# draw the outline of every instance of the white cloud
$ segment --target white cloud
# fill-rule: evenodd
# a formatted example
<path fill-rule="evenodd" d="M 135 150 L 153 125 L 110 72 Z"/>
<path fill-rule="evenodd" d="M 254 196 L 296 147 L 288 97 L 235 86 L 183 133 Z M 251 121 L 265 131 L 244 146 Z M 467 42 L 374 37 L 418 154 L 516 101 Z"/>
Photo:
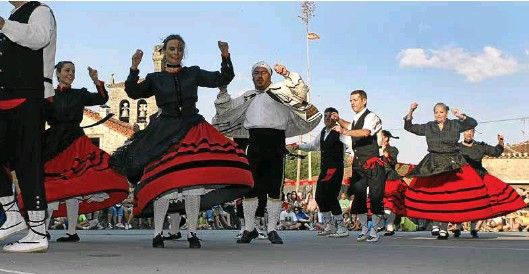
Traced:
<path fill-rule="evenodd" d="M 526 49 L 525 52 L 526 55 L 529 55 L 529 49 Z"/>
<path fill-rule="evenodd" d="M 410 48 L 402 50 L 397 57 L 400 67 L 430 68 L 434 68 L 450 70 L 454 71 L 458 74 L 465 76 L 468 81 L 473 82 L 479 82 L 486 79 L 515 73 L 523 68 L 515 58 L 504 55 L 501 50 L 495 48 L 490 46 L 485 46 L 482 52 L 474 53 L 469 52 L 461 48 L 450 47 L 437 50 L 427 50 L 420 48 Z"/>

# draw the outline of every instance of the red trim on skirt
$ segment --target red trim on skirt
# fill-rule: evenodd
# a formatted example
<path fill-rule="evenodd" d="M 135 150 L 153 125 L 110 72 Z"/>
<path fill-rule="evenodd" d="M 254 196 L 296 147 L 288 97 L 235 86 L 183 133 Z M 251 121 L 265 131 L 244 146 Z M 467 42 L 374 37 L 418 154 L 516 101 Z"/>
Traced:
<path fill-rule="evenodd" d="M 383 202 L 384 202 L 384 208 L 390 210 L 397 215 L 404 215 L 406 213 L 404 199 L 406 188 L 407 190 L 408 186 L 402 179 L 397 179 L 395 180 L 388 180 L 385 182 L 385 186 Z"/>
<path fill-rule="evenodd" d="M 109 162 L 109 155 L 94 145 L 85 134 L 77 139 L 67 148 L 52 159 L 45 163 L 45 190 L 48 203 L 67 200 L 68 199 L 98 193 L 106 193 L 111 197 L 101 202 L 89 202 L 84 199 L 80 200 L 79 210 L 79 214 L 84 214 L 93 212 L 107 208 L 124 200 L 128 196 L 129 186 L 127 179 L 110 169 Z M 66 208 L 64 203 L 61 203 L 58 210 L 54 211 L 53 216 L 58 217 L 66 216 Z M 19 198 L 19 203 L 23 200 Z"/>
<path fill-rule="evenodd" d="M 415 218 L 454 223 L 487 219 L 496 216 L 491 206 L 491 199 L 481 178 L 475 170 L 468 165 L 464 165 L 459 172 L 426 177 L 418 177 L 413 180 L 405 193 L 406 216 Z"/>
<path fill-rule="evenodd" d="M 161 195 L 172 190 L 180 189 L 197 186 L 216 186 L 220 187 L 227 186 L 238 186 L 253 187 L 253 179 L 244 151 L 239 148 L 236 143 L 227 138 L 206 122 L 202 122 L 191 129 L 181 141 L 168 149 L 167 153 L 146 166 L 144 174 L 140 181 L 135 197 L 134 215 L 139 215 L 150 202 Z"/>

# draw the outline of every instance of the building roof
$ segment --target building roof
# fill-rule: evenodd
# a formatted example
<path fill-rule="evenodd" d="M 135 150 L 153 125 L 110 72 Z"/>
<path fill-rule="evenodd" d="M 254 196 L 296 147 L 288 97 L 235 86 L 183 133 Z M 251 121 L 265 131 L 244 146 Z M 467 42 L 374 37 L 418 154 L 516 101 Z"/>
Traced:
<path fill-rule="evenodd" d="M 119 121 L 120 120 L 114 118 L 110 118 L 109 120 L 104 123 L 103 124 L 112 130 L 122 135 L 127 137 L 127 138 L 132 136 L 134 132 L 133 129 L 133 125 L 130 124 L 125 122 Z M 99 113 L 94 111 L 87 108 L 85 108 L 83 114 L 94 120 L 98 121 L 104 118 Z"/>

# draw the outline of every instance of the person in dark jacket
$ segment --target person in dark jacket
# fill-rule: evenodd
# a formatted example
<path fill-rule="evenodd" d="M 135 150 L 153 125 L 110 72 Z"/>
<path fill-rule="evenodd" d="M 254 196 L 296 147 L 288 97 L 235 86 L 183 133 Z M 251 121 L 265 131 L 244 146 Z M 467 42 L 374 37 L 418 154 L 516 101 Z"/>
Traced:
<path fill-rule="evenodd" d="M 113 163 L 131 178 L 141 178 L 135 189 L 135 199 L 137 204 L 134 208 L 135 216 L 139 216 L 150 203 L 154 203 L 155 234 L 152 247 L 164 247 L 162 233 L 163 223 L 171 200 L 184 200 L 183 208 L 171 207 L 175 210 L 185 210 L 189 227 L 187 237 L 190 248 L 200 248 L 201 244 L 196 235 L 196 226 L 200 208 L 205 209 L 240 197 L 253 186 L 253 180 L 245 154 L 235 143 L 224 136 L 214 128 L 200 115 L 196 105 L 198 98 L 198 87 L 216 88 L 229 84 L 234 77 L 234 73 L 227 43 L 219 41 L 218 45 L 222 56 L 221 71 L 212 72 L 204 70 L 197 66 L 181 66 L 186 44 L 180 35 L 169 35 L 163 42 L 161 50 L 164 56 L 162 71 L 147 74 L 144 80 L 139 82 L 139 65 L 144 53 L 138 49 L 133 56 L 129 75 L 125 83 L 125 90 L 128 96 L 133 99 L 146 98 L 154 96 L 159 110 L 157 117 L 153 119 L 138 138 L 133 139 L 127 146 L 133 147 Z"/>

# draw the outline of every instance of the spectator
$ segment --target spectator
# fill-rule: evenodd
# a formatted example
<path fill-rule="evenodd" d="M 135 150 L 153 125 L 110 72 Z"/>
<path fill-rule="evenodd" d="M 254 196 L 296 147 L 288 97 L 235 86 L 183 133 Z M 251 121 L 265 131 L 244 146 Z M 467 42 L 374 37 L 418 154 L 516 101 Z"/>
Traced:
<path fill-rule="evenodd" d="M 350 212 L 351 202 L 348 198 L 347 193 L 343 192 L 342 192 L 340 197 L 339 203 L 343 213 L 348 213 Z"/>
<path fill-rule="evenodd" d="M 299 229 L 302 225 L 298 220 L 296 215 L 292 210 L 292 204 L 289 204 L 286 210 L 282 211 L 280 214 L 280 220 L 279 229 L 286 230 L 294 230 Z M 270 224 L 268 225 L 272 225 L 274 224 Z"/>
<path fill-rule="evenodd" d="M 124 229 L 125 227 L 122 222 L 122 221 L 124 214 L 124 209 L 121 203 L 117 203 L 119 204 L 114 205 L 111 210 L 112 218 L 114 222 L 115 227 L 118 228 Z M 111 228 L 111 224 L 109 222 L 109 228 Z"/>

